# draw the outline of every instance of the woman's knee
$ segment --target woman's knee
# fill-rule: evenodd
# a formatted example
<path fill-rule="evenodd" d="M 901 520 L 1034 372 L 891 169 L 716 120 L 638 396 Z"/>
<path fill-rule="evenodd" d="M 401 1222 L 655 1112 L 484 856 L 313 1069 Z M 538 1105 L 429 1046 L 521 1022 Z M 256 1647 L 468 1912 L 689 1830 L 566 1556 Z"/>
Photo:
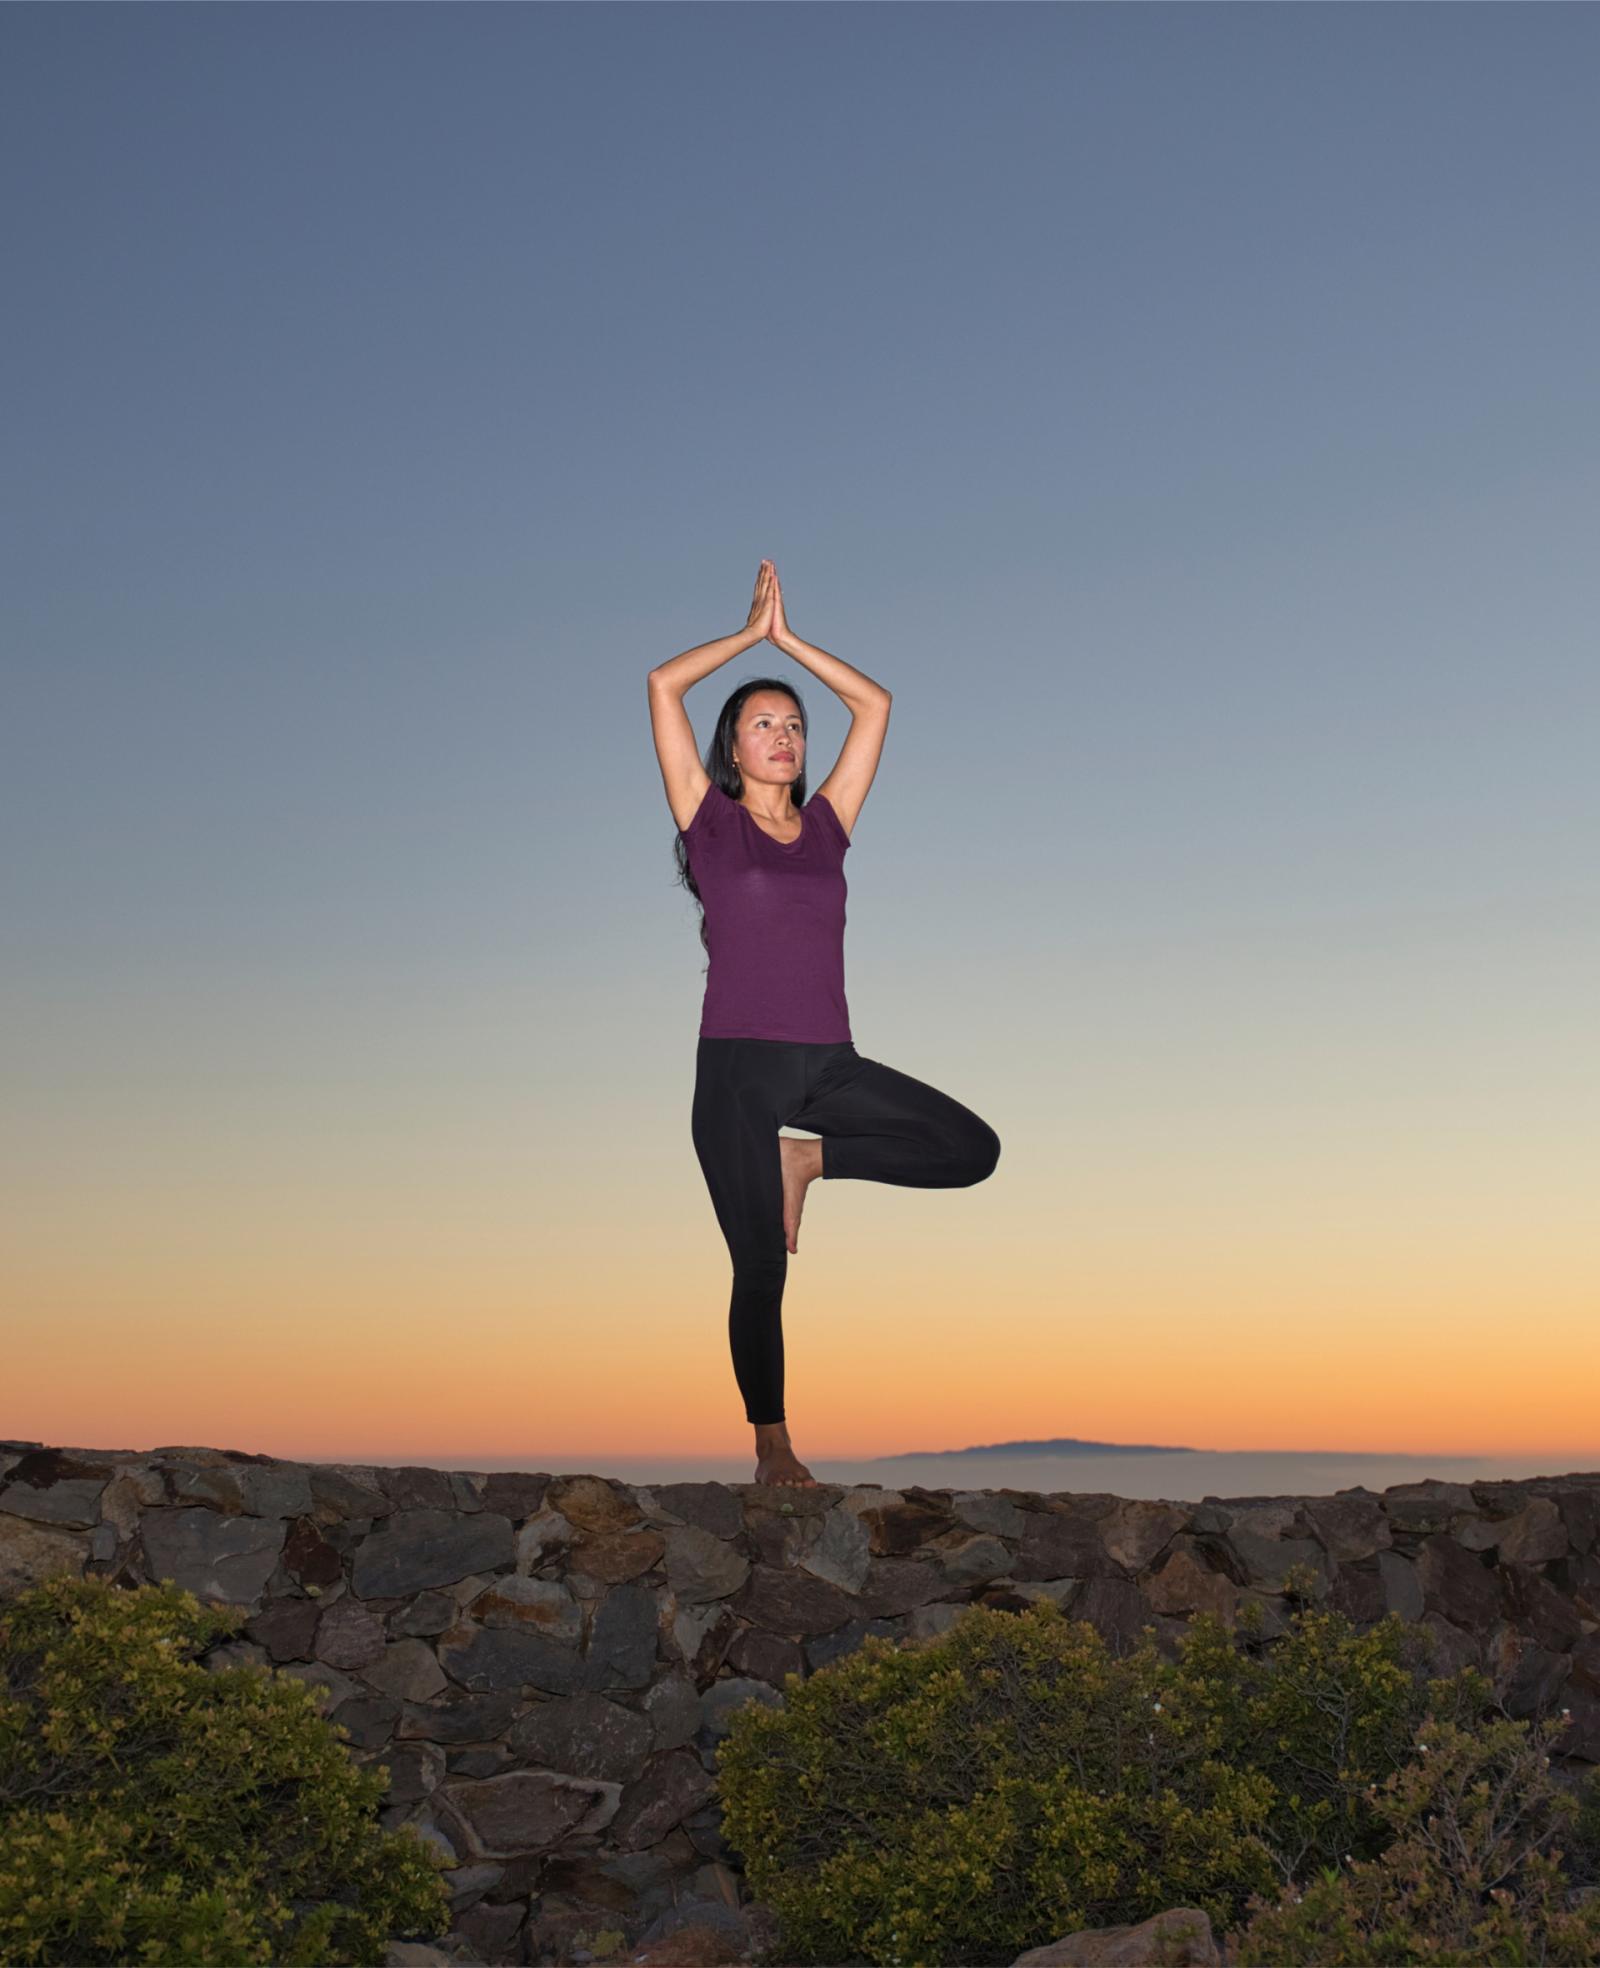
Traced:
<path fill-rule="evenodd" d="M 974 1122 L 966 1137 L 966 1165 L 969 1171 L 966 1180 L 966 1187 L 981 1181 L 992 1174 L 999 1160 L 1001 1145 L 998 1135 L 992 1127 L 974 1117 Z"/>
<path fill-rule="evenodd" d="M 787 1251 L 781 1240 L 781 1233 L 776 1248 L 766 1247 L 759 1250 L 743 1248 L 733 1255 L 733 1285 L 735 1291 L 743 1301 L 781 1301 L 786 1284 Z"/>

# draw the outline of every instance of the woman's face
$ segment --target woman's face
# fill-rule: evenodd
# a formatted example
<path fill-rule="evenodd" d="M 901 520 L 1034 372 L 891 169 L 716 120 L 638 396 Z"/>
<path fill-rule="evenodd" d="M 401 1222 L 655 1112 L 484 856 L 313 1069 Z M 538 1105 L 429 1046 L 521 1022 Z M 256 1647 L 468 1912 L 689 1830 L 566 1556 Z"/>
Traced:
<path fill-rule="evenodd" d="M 799 707 L 793 699 L 777 692 L 756 692 L 744 702 L 735 735 L 734 753 L 744 779 L 783 785 L 795 783 L 802 771 L 805 755 L 805 739 Z"/>

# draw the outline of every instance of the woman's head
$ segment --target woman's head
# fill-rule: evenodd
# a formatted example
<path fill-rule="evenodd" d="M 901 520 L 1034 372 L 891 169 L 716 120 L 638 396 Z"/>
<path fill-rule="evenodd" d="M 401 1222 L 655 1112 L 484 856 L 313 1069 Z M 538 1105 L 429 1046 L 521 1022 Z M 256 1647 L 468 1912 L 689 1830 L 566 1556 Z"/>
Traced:
<path fill-rule="evenodd" d="M 807 731 L 803 707 L 790 689 L 772 680 L 757 679 L 743 685 L 728 699 L 719 715 L 712 751 L 724 742 L 736 781 L 732 796 L 741 797 L 744 786 L 760 784 L 791 788 L 793 804 L 803 804 Z"/>
<path fill-rule="evenodd" d="M 807 723 L 804 707 L 796 692 L 777 678 L 761 677 L 745 681 L 726 699 L 719 712 L 704 763 L 710 781 L 737 802 L 747 786 L 771 786 L 775 802 L 785 785 L 796 809 L 805 803 Z M 679 881 L 701 902 L 680 834 L 673 841 Z M 704 909 L 701 903 L 700 939 L 709 952 Z M 777 755 L 792 752 L 788 760 Z"/>

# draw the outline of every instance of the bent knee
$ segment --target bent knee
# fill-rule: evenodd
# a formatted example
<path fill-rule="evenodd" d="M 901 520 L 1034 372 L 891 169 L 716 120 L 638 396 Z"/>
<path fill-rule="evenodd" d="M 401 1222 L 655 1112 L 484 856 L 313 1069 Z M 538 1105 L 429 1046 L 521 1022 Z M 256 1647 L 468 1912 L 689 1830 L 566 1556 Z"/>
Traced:
<path fill-rule="evenodd" d="M 972 1133 L 968 1146 L 967 1166 L 969 1170 L 967 1181 L 968 1186 L 984 1180 L 993 1173 L 1000 1156 L 1001 1144 L 996 1130 L 984 1123 L 980 1123 Z"/>

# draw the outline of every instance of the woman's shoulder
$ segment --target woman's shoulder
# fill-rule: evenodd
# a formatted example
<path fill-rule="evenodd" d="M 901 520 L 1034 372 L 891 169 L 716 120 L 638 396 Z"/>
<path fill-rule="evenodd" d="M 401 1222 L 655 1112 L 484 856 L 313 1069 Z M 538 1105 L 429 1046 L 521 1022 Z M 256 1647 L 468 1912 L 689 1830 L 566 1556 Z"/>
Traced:
<path fill-rule="evenodd" d="M 713 780 L 708 779 L 688 825 L 680 830 L 685 839 L 707 829 L 714 830 L 722 815 L 738 804 Z"/>

